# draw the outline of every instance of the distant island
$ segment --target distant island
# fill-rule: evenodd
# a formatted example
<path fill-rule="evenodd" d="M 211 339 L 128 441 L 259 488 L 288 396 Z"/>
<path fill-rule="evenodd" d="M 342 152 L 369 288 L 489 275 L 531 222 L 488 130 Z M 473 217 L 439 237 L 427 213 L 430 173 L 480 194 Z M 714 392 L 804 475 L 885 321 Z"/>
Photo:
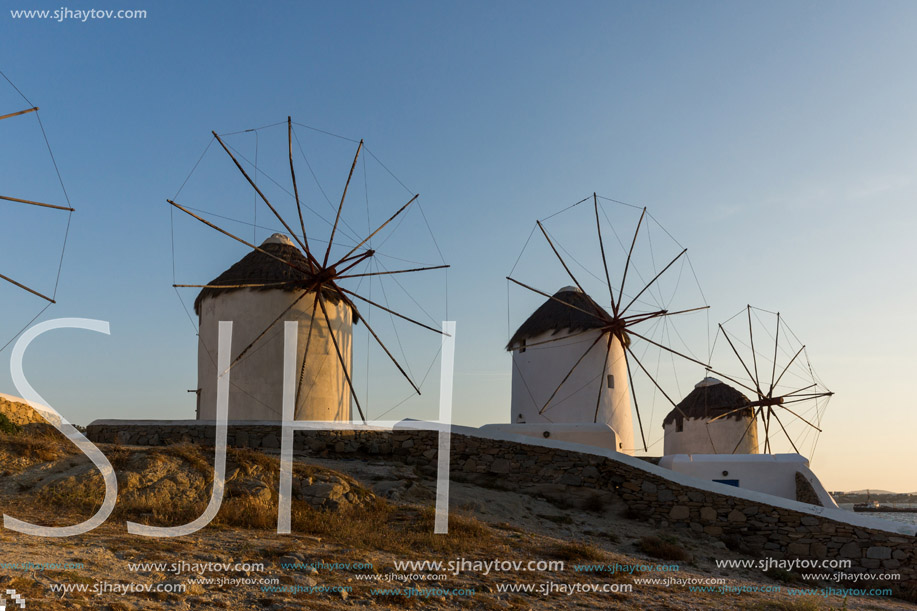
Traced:
<path fill-rule="evenodd" d="M 871 501 L 876 501 L 881 504 L 886 504 L 917 505 L 917 492 L 905 493 L 897 493 L 881 490 L 858 490 L 847 492 L 831 492 L 832 496 L 839 505 L 844 504 L 855 504 L 867 502 L 867 499 Z"/>

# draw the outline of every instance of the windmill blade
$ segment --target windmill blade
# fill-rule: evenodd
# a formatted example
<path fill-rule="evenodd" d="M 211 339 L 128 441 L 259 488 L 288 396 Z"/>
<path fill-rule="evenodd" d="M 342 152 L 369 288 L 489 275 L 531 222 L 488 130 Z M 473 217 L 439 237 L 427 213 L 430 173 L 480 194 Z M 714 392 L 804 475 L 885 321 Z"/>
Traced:
<path fill-rule="evenodd" d="M 602 322 L 608 322 L 604 317 L 600 316 L 599 312 L 590 312 L 566 302 L 554 296 L 529 286 L 510 277 L 506 277 L 506 279 L 524 288 L 562 304 L 570 308 L 581 312 L 593 317 Z"/>
<path fill-rule="evenodd" d="M 667 314 L 667 310 L 658 310 L 654 312 L 649 312 L 642 314 L 637 314 L 627 317 L 620 318 L 620 320 L 624 321 L 626 325 L 632 325 L 637 324 L 656 318 L 664 316 Z"/>
<path fill-rule="evenodd" d="M 784 434 L 790 442 L 795 452 L 798 454 L 800 453 L 796 445 L 788 433 L 786 429 L 779 418 L 775 411 L 774 416 L 781 428 Z"/>
<path fill-rule="evenodd" d="M 609 332 L 608 337 L 606 355 L 603 361 L 603 369 L 599 379 L 600 381 L 599 386 L 599 391 L 597 397 L 593 423 L 597 423 L 597 417 L 605 384 L 604 381 L 607 369 L 608 357 L 609 359 L 613 336 Z"/>
<path fill-rule="evenodd" d="M 551 240 L 540 221 L 535 221 L 547 241 L 552 250 L 574 283 L 585 296 L 587 294 L 563 259 Z"/>
<path fill-rule="evenodd" d="M 772 374 L 770 387 L 769 394 L 773 392 L 775 385 L 775 376 L 777 357 L 777 353 L 779 345 L 780 317 L 779 311 L 776 316 L 777 320 L 775 335 L 774 356 L 772 364 Z"/>
<path fill-rule="evenodd" d="M 749 409 L 750 406 L 746 405 L 729 411 L 719 415 L 709 420 L 710 423 L 714 422 L 727 417 L 738 412 Z M 753 413 L 755 410 L 753 407 L 752 409 Z"/>
<path fill-rule="evenodd" d="M 753 364 L 755 376 L 754 378 L 756 387 L 760 388 L 759 374 L 758 374 L 756 354 L 754 345 L 753 330 L 751 318 L 751 306 L 747 304 L 747 311 L 749 332 L 752 356 L 753 356 Z"/>
<path fill-rule="evenodd" d="M 654 312 L 643 314 L 637 314 L 627 317 L 622 318 L 626 323 L 627 325 L 638 324 L 657 317 L 669 317 L 687 313 L 709 309 L 711 307 L 708 305 L 672 312 L 667 311 L 669 310 L 661 310 Z"/>
<path fill-rule="evenodd" d="M 0 200 L 42 207 L 72 212 L 76 211 L 72 207 L 49 204 L 35 201 L 0 195 Z"/>
<path fill-rule="evenodd" d="M 627 350 L 624 353 L 625 362 L 627 369 L 631 395 L 634 402 L 634 408 L 637 415 L 638 423 L 642 441 L 645 453 L 648 449 L 648 448 L 642 424 L 642 420 L 637 400 L 637 396 L 633 382 L 633 376 L 627 360 Z"/>
<path fill-rule="evenodd" d="M 745 430 L 731 453 L 731 454 L 735 454 L 748 434 L 752 426 L 752 425 L 756 425 L 758 416 L 763 409 L 762 408 L 753 409 L 753 416 L 750 420 Z"/>
<path fill-rule="evenodd" d="M 230 157 L 237 168 L 246 180 L 253 188 L 259 196 L 285 228 L 301 247 L 308 258 L 313 258 L 309 250 L 303 242 L 287 223 L 266 197 L 254 181 L 250 177 L 241 164 L 232 153 L 227 146 L 216 132 L 212 130 L 212 133 L 223 149 Z"/>
<path fill-rule="evenodd" d="M 646 213 L 646 207 L 644 207 L 640 216 L 630 248 L 627 257 L 622 280 L 619 291 L 618 303 L 622 302 L 623 292 L 628 272 L 632 254 L 642 222 Z"/>
<path fill-rule="evenodd" d="M 616 317 L 618 314 L 617 304 L 613 295 L 613 290 L 610 279 L 606 255 L 605 253 L 598 210 L 597 196 L 595 192 L 593 195 L 596 224 L 601 254 L 605 275 L 610 297 L 610 301 L 613 313 Z"/>
<path fill-rule="evenodd" d="M 329 330 L 329 334 L 331 338 L 343 372 L 353 398 L 361 418 L 366 425 L 366 419 L 359 402 L 357 394 L 354 387 L 344 359 L 340 349 L 328 316 L 324 302 L 324 298 L 319 294 L 318 302 Z"/>
<path fill-rule="evenodd" d="M 288 146 L 290 170 L 299 220 L 303 238 L 302 244 L 306 252 L 309 253 L 308 240 L 304 222 L 303 214 L 299 196 L 293 160 L 292 135 L 292 124 L 291 117 L 288 115 Z M 311 256 L 307 255 L 310 267 L 310 271 L 314 273 L 315 269 Z"/>
<path fill-rule="evenodd" d="M 355 304 L 338 290 L 338 293 L 344 301 L 352 307 L 372 336 L 401 373 L 406 380 L 410 383 L 419 396 L 422 394 L 419 388 L 405 371 L 401 365 L 384 344 L 376 333 L 368 323 L 366 318 L 361 315 Z"/>
<path fill-rule="evenodd" d="M 303 359 L 300 372 L 296 395 L 296 406 L 298 406 L 301 395 L 303 381 L 304 381 L 306 365 L 311 341 L 315 318 L 316 310 L 318 306 L 318 300 L 320 291 L 316 291 L 316 295 L 314 299 L 310 317 L 309 329 L 303 355 Z"/>
<path fill-rule="evenodd" d="M 346 254 L 338 263 L 344 261 L 364 244 L 367 242 L 411 205 L 413 202 L 419 198 L 419 194 L 415 194 L 414 196 L 386 221 L 381 225 Z"/>
<path fill-rule="evenodd" d="M 363 145 L 363 140 L 361 139 L 356 152 L 345 186 L 341 199 L 327 247 L 322 265 L 323 268 L 327 266 L 328 260 L 332 246 L 337 227 L 340 220 L 341 213 L 349 186 Z"/>
<path fill-rule="evenodd" d="M 778 385 L 783 376 L 796 359 L 805 349 L 805 344 L 799 350 L 793 357 L 786 366 L 783 370 L 780 375 L 777 379 L 774 385 Z"/>
<path fill-rule="evenodd" d="M 38 111 L 40 109 L 37 107 L 33 107 L 28 109 L 0 116 L 0 120 L 14 117 L 24 115 L 29 113 Z"/>
<path fill-rule="evenodd" d="M 709 365 L 666 346 L 665 346 L 629 329 L 626 332 L 630 335 L 637 337 L 651 344 L 687 360 L 702 366 L 706 369 L 710 369 Z"/>
<path fill-rule="evenodd" d="M 371 250 L 363 253 L 350 259 L 349 258 L 350 264 L 338 271 L 338 279 L 340 275 L 355 267 L 367 259 L 371 258 L 376 252 Z M 342 262 L 349 260 L 345 259 L 333 265 L 334 268 Z"/>
<path fill-rule="evenodd" d="M 811 401 L 818 398 L 827 397 L 833 396 L 834 392 L 825 392 L 823 393 L 813 393 L 806 395 L 799 395 L 794 398 L 790 400 L 786 400 L 780 405 L 785 405 L 789 404 L 806 402 L 807 401 Z"/>
<path fill-rule="evenodd" d="M 737 357 L 751 380 L 755 383 L 756 390 L 751 391 L 758 394 L 759 398 L 764 398 L 765 396 L 758 385 L 756 380 L 740 355 L 729 336 L 721 324 L 719 324 L 719 327 L 731 348 L 736 356 Z M 746 385 L 745 388 L 749 388 Z"/>
<path fill-rule="evenodd" d="M 347 275 L 340 275 L 336 277 L 339 279 L 370 277 L 395 274 L 409 273 L 442 269 L 449 268 L 451 265 L 438 265 L 436 266 L 424 267 L 411 269 L 399 270 L 395 270 Z"/>
<path fill-rule="evenodd" d="M 658 278 L 664 274 L 671 266 L 687 252 L 686 248 L 667 265 L 648 283 L 636 295 L 621 312 L 622 315 L 638 300 L 640 296 L 654 284 Z"/>
<path fill-rule="evenodd" d="M 719 377 L 723 378 L 749 391 L 749 392 L 757 394 L 756 390 L 748 386 L 742 382 L 728 375 L 711 368 L 707 368 L 707 372 L 714 374 Z"/>
<path fill-rule="evenodd" d="M 345 257 L 341 259 L 334 263 L 332 267 L 336 268 L 340 265 L 347 262 L 355 260 L 362 260 L 368 257 L 376 254 L 375 251 L 370 249 L 362 253 L 355 255 Z"/>
<path fill-rule="evenodd" d="M 818 383 L 815 383 L 788 393 L 781 394 L 782 397 L 787 397 L 792 396 L 807 390 L 817 387 Z"/>
<path fill-rule="evenodd" d="M 543 407 L 539 410 L 539 414 L 543 414 L 560 389 L 587 355 L 603 336 L 604 335 L 600 333 L 579 358 L 557 386 L 545 403 Z"/>
<path fill-rule="evenodd" d="M 656 387 L 663 395 L 684 418 L 687 418 L 687 416 L 670 397 L 643 365 L 628 345 L 624 345 L 625 349 L 637 363 L 640 368 L 653 383 Z"/>
<path fill-rule="evenodd" d="M 196 219 L 223 234 L 267 256 L 284 264 L 301 273 L 305 276 L 309 275 L 308 271 L 297 266 L 291 262 L 272 254 L 257 246 L 229 232 L 210 222 L 171 200 L 166 199 L 168 203 Z"/>
<path fill-rule="evenodd" d="M 526 343 L 524 348 L 529 349 L 543 345 L 559 341 L 567 340 L 571 338 L 580 336 L 595 331 L 594 327 L 574 333 L 532 343 Z"/>
<path fill-rule="evenodd" d="M 34 295 L 46 300 L 51 303 L 56 303 L 55 300 L 12 279 L 4 275 L 0 274 L 0 279 L 1 279 L 22 289 Z"/>
<path fill-rule="evenodd" d="M 442 335 L 448 336 L 450 335 L 439 329 L 434 328 L 403 315 L 377 303 L 359 295 L 351 290 L 336 286 L 335 288 L 339 291 L 346 293 L 362 301 L 380 309 L 414 324 Z"/>

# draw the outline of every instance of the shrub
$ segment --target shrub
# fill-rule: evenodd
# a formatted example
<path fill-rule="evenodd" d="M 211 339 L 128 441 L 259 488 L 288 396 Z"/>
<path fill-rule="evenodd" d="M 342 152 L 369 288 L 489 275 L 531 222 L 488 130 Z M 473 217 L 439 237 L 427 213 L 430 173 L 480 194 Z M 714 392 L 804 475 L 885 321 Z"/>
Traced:
<path fill-rule="evenodd" d="M 4 414 L 0 412 L 0 432 L 10 435 L 14 435 L 19 433 L 22 430 L 20 426 L 10 421 L 8 417 Z"/>

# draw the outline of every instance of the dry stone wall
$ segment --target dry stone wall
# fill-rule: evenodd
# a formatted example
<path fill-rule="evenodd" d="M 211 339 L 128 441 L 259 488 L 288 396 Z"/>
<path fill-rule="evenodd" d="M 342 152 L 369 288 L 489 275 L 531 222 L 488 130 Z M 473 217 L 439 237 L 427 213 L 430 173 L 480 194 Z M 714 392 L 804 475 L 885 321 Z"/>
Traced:
<path fill-rule="evenodd" d="M 561 449 L 453 433 L 451 440 L 451 479 L 548 498 L 554 502 L 588 506 L 615 498 L 624 502 L 630 514 L 652 522 L 658 527 L 708 535 L 758 557 L 812 559 L 851 559 L 852 567 L 844 572 L 900 572 L 902 583 L 917 583 L 917 537 L 862 527 L 821 516 L 722 493 L 684 485 L 621 460 Z M 386 431 L 308 430 L 294 432 L 294 449 L 298 454 L 331 457 L 387 457 L 414 465 L 431 474 L 436 468 L 438 434 L 433 431 L 402 430 Z M 95 442 L 129 445 L 161 445 L 184 442 L 212 445 L 215 433 L 213 425 L 188 425 L 150 424 L 134 426 L 119 424 L 95 424 L 88 426 L 88 437 Z M 263 425 L 231 425 L 227 436 L 230 446 L 270 449 L 280 449 L 280 427 Z M 804 494 L 808 482 L 798 482 Z"/>

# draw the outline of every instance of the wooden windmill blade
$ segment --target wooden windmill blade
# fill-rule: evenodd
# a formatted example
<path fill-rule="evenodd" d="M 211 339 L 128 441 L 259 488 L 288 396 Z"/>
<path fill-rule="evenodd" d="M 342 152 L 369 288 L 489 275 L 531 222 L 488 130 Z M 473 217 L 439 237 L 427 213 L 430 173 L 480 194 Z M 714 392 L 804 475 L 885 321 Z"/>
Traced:
<path fill-rule="evenodd" d="M 51 303 L 57 303 L 52 297 L 49 297 L 33 289 L 2 274 L 0 274 L 0 279 L 15 286 L 43 299 Z"/>
<path fill-rule="evenodd" d="M 7 194 L 0 194 L 0 205 L 23 206 L 35 207 L 49 210 L 67 212 L 70 216 L 75 210 L 71 205 L 49 139 L 39 116 L 39 107 L 31 103 L 4 73 L 0 72 L 0 76 L 12 87 L 29 107 L 0 115 L 0 121 L 13 119 L 30 115 L 35 117 L 48 154 L 57 174 L 63 196 L 66 201 L 66 205 L 49 203 Z M 27 283 L 0 272 L 0 281 L 46 301 L 49 305 L 56 303 L 57 281 L 54 288 L 50 295 L 36 289 L 31 282 Z M 59 280 L 62 268 L 67 239 L 65 234 L 61 251 L 57 276 Z M 69 215 L 68 217 L 67 233 L 69 233 Z"/>
<path fill-rule="evenodd" d="M 28 114 L 33 112 L 37 112 L 39 110 L 38 106 L 10 113 L 0 116 L 0 120 L 11 118 Z"/>
<path fill-rule="evenodd" d="M 296 177 L 293 156 L 293 148 L 292 143 L 293 141 L 292 120 L 289 115 L 287 120 L 288 130 L 288 152 L 291 178 L 300 226 L 302 233 L 302 243 L 303 247 L 307 252 L 309 251 L 308 240 L 299 193 Z M 309 258 L 310 271 L 314 273 L 315 269 L 311 255 Z M 311 331 L 309 336 L 311 339 Z"/>
<path fill-rule="evenodd" d="M 764 433 L 764 453 L 771 453 L 774 448 L 775 435 L 786 439 L 795 452 L 799 453 L 800 439 L 794 439 L 780 415 L 807 428 L 804 429 L 821 433 L 822 429 L 805 413 L 814 409 L 819 418 L 826 405 L 819 405 L 820 400 L 829 398 L 834 395 L 816 379 L 806 353 L 805 345 L 798 347 L 789 345 L 789 337 L 796 337 L 789 330 L 779 312 L 772 312 L 748 305 L 742 311 L 718 325 L 717 340 L 721 335 L 730 349 L 725 354 L 741 365 L 748 383 L 742 383 L 713 368 L 710 372 L 735 382 L 756 394 L 757 398 L 749 404 L 756 408 L 754 423 L 760 419 Z M 762 317 L 773 317 L 775 323 L 769 324 Z M 770 341 L 762 344 L 761 330 Z M 714 421 L 729 415 L 721 414 Z M 731 331 L 726 328 L 730 323 L 733 327 Z M 763 372 L 757 366 L 763 364 Z M 754 333 L 757 325 L 759 334 Z"/>
<path fill-rule="evenodd" d="M 592 407 L 592 422 L 599 423 L 602 398 L 607 390 L 603 386 L 613 348 L 617 345 L 626 370 L 625 378 L 633 409 L 637 416 L 644 451 L 648 448 L 641 411 L 633 381 L 633 364 L 641 373 L 673 406 L 678 407 L 658 379 L 630 347 L 631 338 L 639 339 L 671 356 L 707 368 L 708 364 L 636 331 L 646 323 L 708 309 L 708 305 L 672 310 L 663 306 L 647 312 L 628 313 L 629 309 L 669 273 L 688 250 L 683 248 L 646 282 L 641 275 L 642 286 L 627 291 L 625 306 L 625 284 L 633 284 L 635 256 L 639 250 L 638 244 L 648 213 L 645 207 L 640 210 L 640 214 L 627 245 L 621 244 L 626 256 L 620 275 L 620 287 L 611 285 L 612 270 L 609 264 L 601 219 L 599 197 L 595 192 L 591 198 L 586 198 L 547 218 L 552 218 L 591 199 L 595 230 L 578 229 L 576 240 L 585 241 L 594 236 L 601 261 L 601 276 L 586 269 L 589 275 L 604 285 L 602 293 L 607 291 L 611 312 L 607 311 L 591 300 L 569 262 L 570 253 L 560 240 L 547 229 L 544 219 L 537 221 L 532 233 L 540 233 L 550 250 L 547 258 L 558 261 L 565 276 L 573 282 L 577 290 L 595 306 L 587 306 L 538 288 L 537 284 L 519 280 L 512 271 L 506 278 L 511 283 L 550 300 L 544 304 L 553 303 L 570 315 L 586 315 L 592 322 L 584 325 L 588 329 L 560 337 L 544 339 L 533 338 L 534 343 L 522 345 L 511 339 L 507 348 L 512 350 L 540 346 L 545 348 L 571 337 L 598 330 L 598 335 L 583 353 L 577 352 L 572 366 L 562 368 L 558 375 L 564 374 L 558 384 L 545 391 L 548 400 L 539 399 L 538 415 L 557 408 L 555 400 L 559 395 L 561 389 L 584 366 L 588 356 L 602 338 L 606 343 L 602 367 L 593 364 L 599 374 L 600 385 L 598 397 Z M 574 258 L 580 269 L 585 269 L 582 263 Z M 521 369 L 514 367 L 514 376 Z M 608 375 L 610 388 L 612 376 Z"/>
<path fill-rule="evenodd" d="M 368 245 L 372 238 L 408 209 L 420 196 L 414 195 L 382 224 L 336 261 L 330 258 L 339 226 L 343 221 L 342 212 L 364 142 L 359 142 L 336 213 L 324 253 L 314 253 L 311 249 L 315 242 L 307 234 L 308 227 L 305 219 L 292 151 L 295 136 L 292 119 L 287 117 L 286 152 L 289 163 L 290 179 L 299 222 L 299 234 L 293 230 L 278 209 L 244 169 L 232 147 L 213 131 L 213 135 L 260 200 L 266 205 L 299 247 L 288 241 L 289 247 L 282 247 L 284 255 L 277 255 L 278 246 L 267 247 L 267 242 L 259 246 L 240 237 L 171 200 L 171 205 L 218 232 L 250 248 L 252 252 L 267 258 L 273 264 L 282 265 L 287 279 L 280 281 L 263 281 L 221 277 L 206 284 L 173 284 L 177 287 L 191 287 L 203 289 L 197 300 L 207 291 L 247 289 L 256 290 L 280 289 L 300 292 L 299 296 L 287 304 L 286 308 L 271 314 L 257 333 L 252 333 L 243 349 L 237 352 L 230 368 L 241 364 L 258 352 L 259 346 L 273 339 L 272 330 L 289 317 L 309 316 L 308 326 L 303 326 L 297 358 L 302 358 L 296 392 L 297 411 L 306 396 L 309 359 L 316 358 L 315 343 L 319 334 L 331 344 L 327 346 L 336 371 L 342 372 L 342 385 L 365 423 L 366 415 L 358 397 L 351 372 L 352 348 L 349 325 L 359 320 L 365 324 L 369 339 L 379 346 L 414 392 L 420 395 L 420 388 L 356 306 L 355 299 L 364 302 L 367 309 L 378 309 L 400 319 L 437 333 L 442 332 L 359 294 L 341 285 L 344 280 L 408 274 L 448 268 L 446 264 L 380 272 L 361 270 L 360 266 L 368 264 L 378 254 Z M 332 312 L 335 306 L 350 310 L 350 318 L 342 319 Z M 337 336 L 346 325 L 347 340 Z M 301 252 L 298 261 L 291 251 Z M 311 302 L 311 310 L 304 307 Z"/>

